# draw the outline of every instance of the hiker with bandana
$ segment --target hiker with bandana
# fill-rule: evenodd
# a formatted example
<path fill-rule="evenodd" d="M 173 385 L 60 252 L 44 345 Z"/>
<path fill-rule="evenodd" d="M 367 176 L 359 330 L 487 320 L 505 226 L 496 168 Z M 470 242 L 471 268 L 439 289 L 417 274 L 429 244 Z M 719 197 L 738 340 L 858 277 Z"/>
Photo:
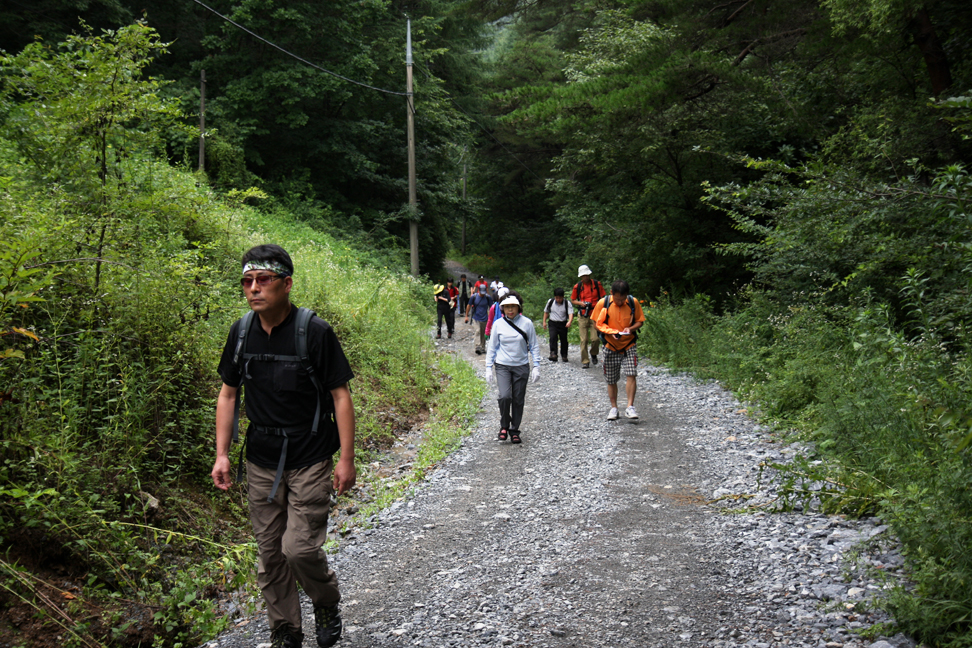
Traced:
<path fill-rule="evenodd" d="M 341 638 L 340 595 L 336 574 L 330 569 L 324 549 L 332 492 L 342 495 L 355 485 L 355 412 L 348 384 L 354 375 L 331 326 L 306 309 L 299 309 L 290 302 L 294 267 L 287 251 L 276 245 L 261 245 L 251 249 L 243 256 L 241 285 L 251 311 L 232 326 L 218 368 L 223 382 L 216 408 L 216 459 L 211 475 L 216 488 L 227 491 L 233 483 L 229 451 L 238 421 L 240 389 L 245 392 L 246 415 L 250 422 L 244 441 L 249 509 L 259 556 L 258 583 L 264 595 L 273 648 L 300 648 L 303 640 L 298 582 L 313 604 L 318 646 L 328 648 Z M 340 448 L 340 460 L 335 464 L 331 455 Z"/>

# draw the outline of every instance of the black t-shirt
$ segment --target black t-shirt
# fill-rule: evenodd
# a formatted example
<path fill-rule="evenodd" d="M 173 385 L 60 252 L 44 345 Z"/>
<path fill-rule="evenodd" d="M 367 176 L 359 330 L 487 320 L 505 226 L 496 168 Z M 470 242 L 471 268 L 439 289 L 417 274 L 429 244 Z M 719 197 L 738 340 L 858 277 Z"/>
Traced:
<path fill-rule="evenodd" d="M 217 371 L 226 385 L 237 387 L 243 382 L 247 415 L 251 422 L 247 445 L 247 459 L 260 467 L 277 468 L 284 437 L 259 433 L 252 426 L 275 427 L 307 426 L 307 433 L 290 434 L 285 469 L 290 470 L 312 465 L 328 458 L 335 451 L 333 432 L 325 423 L 324 413 L 328 408 L 329 399 L 322 400 L 322 415 L 317 435 L 309 434 L 317 405 L 317 393 L 309 377 L 298 361 L 288 362 L 253 359 L 249 360 L 249 379 L 243 380 L 243 373 L 233 362 L 240 324 L 239 319 L 231 328 Z M 325 392 L 350 382 L 354 375 L 332 328 L 316 315 L 311 320 L 307 333 L 308 354 L 318 380 Z M 298 308 L 293 305 L 289 316 L 268 335 L 255 316 L 246 338 L 246 353 L 296 356 L 295 321 Z"/>

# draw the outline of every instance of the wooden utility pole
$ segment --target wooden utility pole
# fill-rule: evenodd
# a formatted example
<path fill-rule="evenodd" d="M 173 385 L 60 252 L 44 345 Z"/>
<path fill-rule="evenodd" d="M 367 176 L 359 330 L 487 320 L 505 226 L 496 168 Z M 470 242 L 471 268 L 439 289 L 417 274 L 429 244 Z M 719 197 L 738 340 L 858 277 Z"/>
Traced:
<path fill-rule="evenodd" d="M 410 20 L 407 20 L 407 46 L 406 61 L 407 73 L 406 82 L 407 104 L 407 127 L 408 161 L 409 218 L 411 273 L 415 277 L 419 276 L 418 234 L 415 154 L 414 123 L 414 108 L 412 58 L 410 27 Z"/>
<path fill-rule="evenodd" d="M 199 142 L 198 165 L 198 170 L 201 172 L 205 170 L 205 87 L 206 83 L 205 74 L 205 70 L 201 70 L 200 101 L 200 133 Z"/>
<path fill-rule="evenodd" d="M 461 253 L 465 255 L 466 247 L 466 213 L 465 209 L 466 193 L 466 175 L 467 165 L 464 161 L 463 167 L 462 184 L 462 205 L 463 209 L 462 224 L 461 249 Z"/>

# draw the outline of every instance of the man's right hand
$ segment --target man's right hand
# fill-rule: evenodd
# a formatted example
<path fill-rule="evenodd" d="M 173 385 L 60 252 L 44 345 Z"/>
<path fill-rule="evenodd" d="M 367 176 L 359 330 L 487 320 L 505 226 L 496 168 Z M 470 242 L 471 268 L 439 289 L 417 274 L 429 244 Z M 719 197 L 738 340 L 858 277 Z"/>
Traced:
<path fill-rule="evenodd" d="M 229 489 L 232 484 L 231 467 L 228 457 L 218 457 L 212 470 L 211 475 L 215 486 L 219 489 L 225 491 Z"/>

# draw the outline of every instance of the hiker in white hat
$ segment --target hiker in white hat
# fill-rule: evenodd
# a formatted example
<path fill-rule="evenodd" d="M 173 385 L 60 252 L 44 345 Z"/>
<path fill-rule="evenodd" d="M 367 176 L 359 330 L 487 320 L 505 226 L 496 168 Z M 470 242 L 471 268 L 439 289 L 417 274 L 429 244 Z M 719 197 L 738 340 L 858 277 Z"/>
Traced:
<path fill-rule="evenodd" d="M 580 339 L 582 368 L 589 368 L 591 363 L 598 364 L 599 340 L 593 318 L 593 312 L 598 301 L 606 295 L 602 283 L 591 278 L 591 269 L 586 265 L 581 265 L 578 269 L 578 276 L 581 280 L 572 288 L 571 299 L 571 304 L 579 310 L 577 320 Z M 590 356 L 588 352 L 588 345 L 590 345 Z"/>
<path fill-rule="evenodd" d="M 521 444 L 521 432 L 519 428 L 522 419 L 527 381 L 536 382 L 539 376 L 540 353 L 538 341 L 533 322 L 522 314 L 522 303 L 518 295 L 512 292 L 499 303 L 503 316 L 493 325 L 486 358 L 487 382 L 491 384 L 495 376 L 498 394 L 497 398 L 500 412 L 500 431 L 498 437 L 500 441 L 510 440 L 514 444 Z"/>

